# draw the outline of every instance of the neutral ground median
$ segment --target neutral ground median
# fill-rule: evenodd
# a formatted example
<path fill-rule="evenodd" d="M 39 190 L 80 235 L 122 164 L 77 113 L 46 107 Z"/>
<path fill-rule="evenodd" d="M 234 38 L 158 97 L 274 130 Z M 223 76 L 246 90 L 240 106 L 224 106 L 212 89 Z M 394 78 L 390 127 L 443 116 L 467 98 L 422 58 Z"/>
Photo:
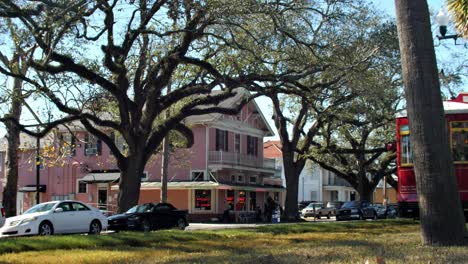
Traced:
<path fill-rule="evenodd" d="M 0 262 L 5 263 L 256 263 L 367 263 L 384 262 L 389 263 L 466 263 L 468 259 L 468 247 L 428 247 L 420 245 L 419 225 L 416 221 L 402 220 L 380 220 L 378 221 L 365 221 L 330 223 L 316 223 L 310 222 L 294 224 L 283 224 L 260 226 L 255 228 L 201 231 L 189 231 L 169 230 L 146 233 L 126 232 L 96 236 L 76 235 L 41 237 L 9 238 L 0 240 Z"/>

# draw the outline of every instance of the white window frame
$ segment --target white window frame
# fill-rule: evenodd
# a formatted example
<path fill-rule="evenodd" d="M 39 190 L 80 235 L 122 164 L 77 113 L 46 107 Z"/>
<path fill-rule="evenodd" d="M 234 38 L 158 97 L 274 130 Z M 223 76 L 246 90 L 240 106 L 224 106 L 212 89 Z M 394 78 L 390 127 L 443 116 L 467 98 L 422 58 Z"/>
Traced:
<path fill-rule="evenodd" d="M 84 194 L 80 192 L 79 191 L 79 183 L 83 180 L 81 179 L 77 179 L 76 182 L 76 193 L 79 194 Z M 88 193 L 88 184 L 86 184 L 86 192 L 84 193 Z"/>
<path fill-rule="evenodd" d="M 203 173 L 203 181 L 207 181 L 207 177 L 206 172 L 205 170 L 191 170 L 190 173 L 190 179 L 191 181 L 195 181 L 195 179 L 193 177 L 193 173 L 199 173 L 199 172 Z"/>
<path fill-rule="evenodd" d="M 97 137 L 90 133 L 88 133 L 88 142 L 85 142 L 85 156 L 90 156 L 97 155 L 99 154 L 98 145 L 98 141 L 99 139 Z M 88 144 L 88 148 L 87 146 Z"/>
<path fill-rule="evenodd" d="M 191 193 L 191 201 L 192 207 L 191 205 L 192 212 L 203 213 L 211 213 L 215 212 L 215 189 L 193 189 Z M 210 203 L 211 210 L 203 210 L 196 208 L 195 194 L 196 190 L 206 190 L 211 192 Z"/>

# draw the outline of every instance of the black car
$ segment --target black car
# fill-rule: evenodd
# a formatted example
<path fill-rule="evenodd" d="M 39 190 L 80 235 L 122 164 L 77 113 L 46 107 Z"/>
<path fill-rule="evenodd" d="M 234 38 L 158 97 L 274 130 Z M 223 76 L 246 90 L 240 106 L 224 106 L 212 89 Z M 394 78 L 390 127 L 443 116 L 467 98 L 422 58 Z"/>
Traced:
<path fill-rule="evenodd" d="M 377 213 L 370 203 L 365 201 L 349 201 L 351 202 L 346 202 L 341 208 L 336 211 L 336 220 L 338 221 L 343 220 L 360 219 L 358 220 L 367 219 L 377 219 Z"/>
<path fill-rule="evenodd" d="M 147 232 L 156 229 L 171 228 L 175 227 L 182 230 L 188 225 L 187 214 L 187 210 L 179 210 L 169 203 L 160 203 L 156 204 L 150 203 L 144 203 L 146 204 L 138 205 L 133 207 L 123 214 L 115 215 L 108 217 L 108 230 L 120 231 L 121 230 L 139 230 Z"/>
<path fill-rule="evenodd" d="M 378 204 L 376 204 L 372 206 L 376 212 L 377 213 L 377 217 L 382 219 L 389 218 L 395 218 L 397 213 L 395 207 L 391 205 L 390 205 L 386 207 L 382 205 Z"/>

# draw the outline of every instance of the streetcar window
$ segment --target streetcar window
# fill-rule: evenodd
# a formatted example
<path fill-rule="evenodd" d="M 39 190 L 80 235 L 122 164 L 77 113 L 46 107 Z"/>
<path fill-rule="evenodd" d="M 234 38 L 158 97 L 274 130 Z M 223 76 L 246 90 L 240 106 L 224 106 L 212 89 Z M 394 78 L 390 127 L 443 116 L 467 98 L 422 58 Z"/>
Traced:
<path fill-rule="evenodd" d="M 401 160 L 401 165 L 411 165 L 413 162 L 412 155 L 412 151 L 410 143 L 410 135 L 408 134 L 406 135 L 401 135 L 401 156 L 400 154 Z"/>
<path fill-rule="evenodd" d="M 400 127 L 400 162 L 402 166 L 409 166 L 413 164 L 412 151 L 410 140 L 409 126 L 408 125 L 404 125 Z"/>
<path fill-rule="evenodd" d="M 468 122 L 461 122 L 451 122 L 451 138 L 452 152 L 453 160 L 456 162 L 464 162 L 468 161 Z"/>

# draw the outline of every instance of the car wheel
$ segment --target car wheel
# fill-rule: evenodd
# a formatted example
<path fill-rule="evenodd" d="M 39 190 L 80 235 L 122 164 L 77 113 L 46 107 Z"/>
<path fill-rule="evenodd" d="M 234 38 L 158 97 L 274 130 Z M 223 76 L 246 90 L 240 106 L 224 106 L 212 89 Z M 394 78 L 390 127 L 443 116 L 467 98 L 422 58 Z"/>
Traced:
<path fill-rule="evenodd" d="M 359 214 L 359 220 L 364 220 L 364 218 L 362 214 Z"/>
<path fill-rule="evenodd" d="M 321 212 L 317 215 L 317 219 L 321 219 L 322 213 Z"/>
<path fill-rule="evenodd" d="M 102 229 L 101 226 L 100 222 L 97 220 L 93 220 L 90 225 L 89 232 L 87 232 L 91 235 L 96 235 L 100 234 Z"/>
<path fill-rule="evenodd" d="M 375 212 L 374 211 L 373 219 L 376 220 L 378 219 L 377 213 Z"/>
<path fill-rule="evenodd" d="M 52 224 L 51 224 L 48 222 L 42 222 L 39 226 L 38 234 L 42 236 L 51 235 L 53 235 L 53 231 L 54 232 Z"/>
<path fill-rule="evenodd" d="M 331 212 L 328 212 L 327 217 L 327 219 L 330 219 L 331 215 Z"/>
<path fill-rule="evenodd" d="M 144 219 L 142 222 L 141 227 L 142 231 L 145 232 L 150 232 L 151 230 L 151 224 L 149 220 L 148 219 Z"/>
<path fill-rule="evenodd" d="M 177 222 L 177 228 L 181 230 L 184 230 L 186 226 L 185 220 L 183 218 L 179 218 Z"/>

